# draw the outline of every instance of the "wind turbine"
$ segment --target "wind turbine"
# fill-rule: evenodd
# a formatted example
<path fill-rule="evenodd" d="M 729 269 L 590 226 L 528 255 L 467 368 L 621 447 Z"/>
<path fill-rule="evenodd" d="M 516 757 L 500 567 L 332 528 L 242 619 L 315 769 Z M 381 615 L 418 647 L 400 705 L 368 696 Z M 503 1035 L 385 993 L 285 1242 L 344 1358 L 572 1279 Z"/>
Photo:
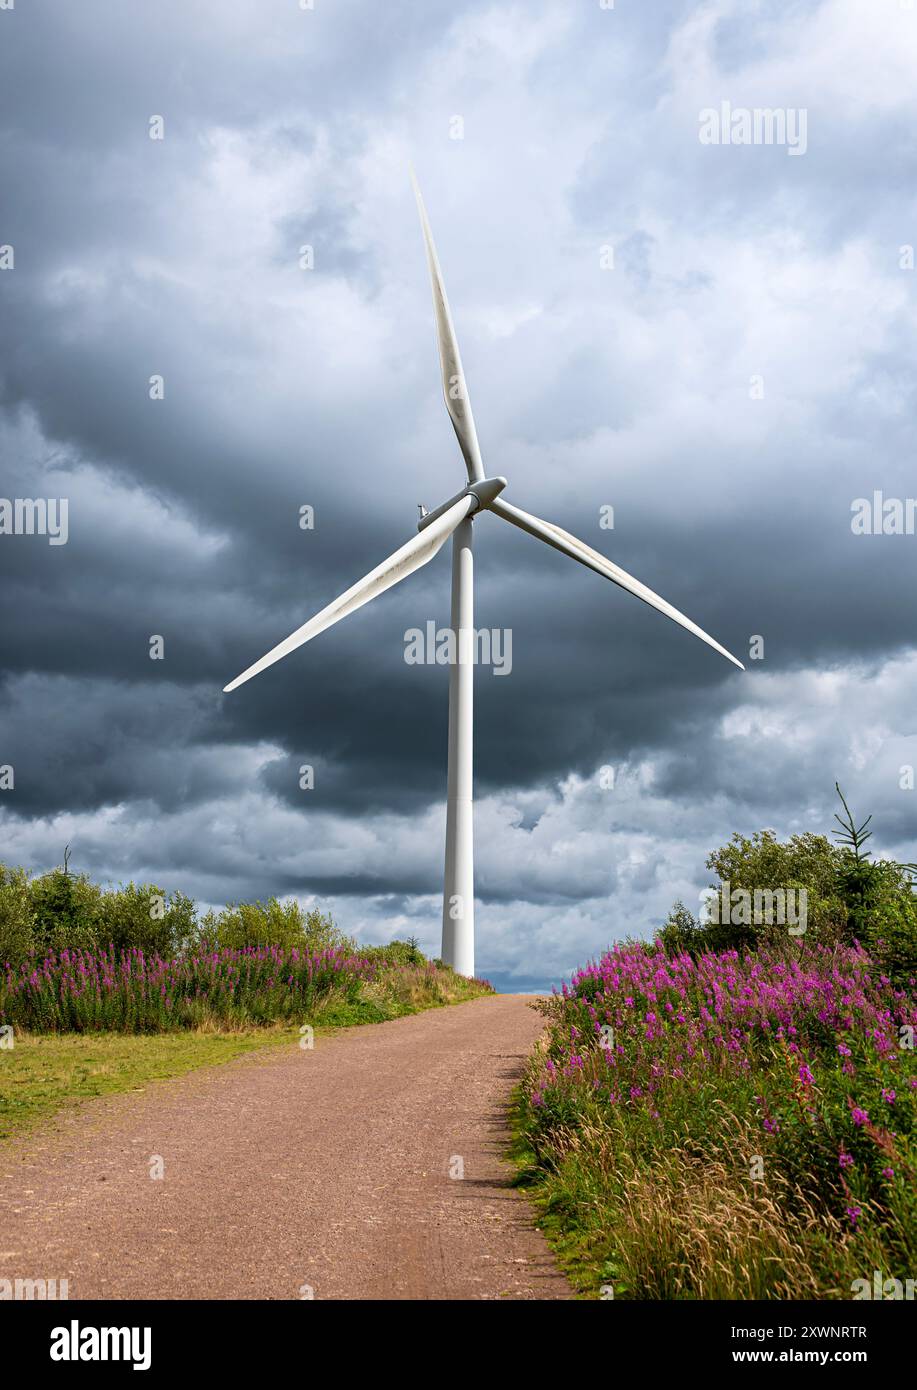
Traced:
<path fill-rule="evenodd" d="M 233 690 L 431 561 L 452 535 L 451 625 L 454 645 L 449 684 L 447 815 L 441 957 L 461 975 L 474 975 L 473 788 L 473 518 L 488 510 L 623 588 L 694 634 L 742 670 L 744 665 L 682 613 L 600 553 L 557 526 L 510 504 L 501 495 L 507 484 L 503 476 L 486 477 L 456 338 L 439 263 L 421 194 L 412 172 L 411 176 L 420 216 L 430 276 L 445 402 L 464 459 L 468 481 L 462 490 L 429 513 L 420 507 L 419 534 L 224 687 L 225 693 Z"/>

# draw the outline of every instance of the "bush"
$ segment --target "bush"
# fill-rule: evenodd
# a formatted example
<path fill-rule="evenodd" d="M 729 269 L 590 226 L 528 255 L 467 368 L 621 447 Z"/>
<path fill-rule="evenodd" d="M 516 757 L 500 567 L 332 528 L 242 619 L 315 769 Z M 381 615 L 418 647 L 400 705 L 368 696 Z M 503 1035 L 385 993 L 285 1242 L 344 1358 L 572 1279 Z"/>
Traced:
<path fill-rule="evenodd" d="M 848 903 L 851 936 L 861 941 L 885 972 L 895 981 L 906 981 L 917 977 L 917 903 L 907 875 L 899 865 L 885 861 L 857 860 L 852 853 L 846 852 L 839 873 L 839 880 Z"/>
<path fill-rule="evenodd" d="M 319 951 L 329 949 L 356 950 L 356 944 L 337 929 L 330 916 L 313 909 L 306 913 L 294 899 L 282 904 L 275 896 L 265 902 L 230 904 L 220 913 L 208 912 L 201 921 L 199 928 L 199 940 L 218 949 L 240 950 L 250 947 L 276 946 L 284 950 Z"/>
<path fill-rule="evenodd" d="M 31 881 L 29 887 L 32 916 L 32 935 L 31 948 L 39 954 L 65 949 L 92 949 L 99 944 L 98 931 L 101 909 L 102 890 L 84 874 L 73 874 L 66 868 L 57 868 Z"/>
<path fill-rule="evenodd" d="M 195 947 L 237 951 L 249 948 L 272 947 L 309 953 L 338 949 L 353 955 L 356 944 L 335 926 L 330 916 L 317 910 L 304 911 L 295 900 L 283 903 L 273 896 L 266 902 L 230 904 L 220 912 L 210 911 L 198 920 L 193 901 L 181 892 L 168 893 L 156 884 L 128 884 L 108 891 L 93 883 L 86 874 L 72 873 L 66 865 L 31 879 L 26 869 L 0 867 L 0 965 L 18 966 L 31 955 L 39 959 L 65 951 L 97 952 L 112 947 L 117 956 L 135 950 L 169 959 Z M 398 943 L 404 953 L 397 960 L 410 963 L 410 943 Z"/>
<path fill-rule="evenodd" d="M 761 830 L 750 837 L 734 834 L 728 844 L 712 852 L 706 862 L 717 874 L 721 882 L 747 891 L 805 889 L 807 894 L 807 940 L 827 944 L 851 939 L 847 929 L 848 909 L 839 885 L 839 872 L 844 860 L 844 852 L 823 836 L 807 832 L 781 844 L 772 830 Z M 764 942 L 773 942 L 778 934 L 766 926 L 711 922 L 702 948 L 716 950 L 752 948 Z"/>
<path fill-rule="evenodd" d="M 361 955 L 381 965 L 406 966 L 423 965 L 427 963 L 426 958 L 418 948 L 415 937 L 405 941 L 394 940 L 386 944 L 361 948 Z M 441 967 L 442 962 L 435 963 Z"/>
<path fill-rule="evenodd" d="M 27 955 L 32 945 L 32 911 L 28 875 L 23 868 L 9 869 L 0 864 L 0 965 L 8 962 L 13 965 L 19 964 Z"/>
<path fill-rule="evenodd" d="M 677 900 L 673 906 L 665 923 L 656 935 L 656 943 L 667 952 L 676 955 L 684 952 L 693 953 L 698 950 L 703 939 L 704 928 L 700 921 L 687 909 L 681 900 Z"/>
<path fill-rule="evenodd" d="M 867 831 L 868 820 L 858 828 L 838 787 L 845 815 L 836 817 L 842 829 L 835 833 L 842 843 L 834 846 L 826 837 L 808 832 L 780 843 L 772 830 L 761 830 L 749 837 L 735 833 L 727 844 L 711 852 L 706 864 L 718 875 L 717 893 L 724 886 L 749 893 L 806 891 L 806 943 L 828 945 L 864 943 L 881 969 L 899 983 L 917 977 L 917 904 L 910 867 L 883 860 L 873 861 L 865 845 L 872 832 Z M 780 922 L 699 921 L 679 900 L 655 938 L 658 946 L 670 954 L 685 952 L 696 958 L 707 952 L 772 950 L 794 955 L 794 938 Z"/>
<path fill-rule="evenodd" d="M 180 893 L 166 895 L 162 889 L 152 884 L 138 886 L 131 882 L 125 887 L 100 895 L 97 938 L 100 945 L 114 947 L 119 953 L 135 947 L 147 954 L 166 956 L 176 955 L 192 941 L 196 925 L 193 900 Z"/>

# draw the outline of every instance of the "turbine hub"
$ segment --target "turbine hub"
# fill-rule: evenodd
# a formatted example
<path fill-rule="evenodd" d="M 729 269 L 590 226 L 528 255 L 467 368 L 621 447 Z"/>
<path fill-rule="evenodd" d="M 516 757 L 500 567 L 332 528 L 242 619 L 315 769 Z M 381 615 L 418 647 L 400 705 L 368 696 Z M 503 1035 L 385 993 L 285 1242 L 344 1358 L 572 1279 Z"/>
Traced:
<path fill-rule="evenodd" d="M 463 490 L 433 510 L 424 514 L 418 522 L 418 531 L 421 531 L 438 519 L 448 508 L 469 495 L 475 498 L 477 505 L 469 515 L 473 517 L 479 510 L 486 509 L 504 489 L 507 485 L 507 480 L 501 477 L 479 479 L 469 483 Z"/>
<path fill-rule="evenodd" d="M 493 478 L 485 478 L 468 485 L 466 492 L 476 497 L 480 508 L 487 508 L 507 486 L 507 480 L 503 477 L 498 476 Z"/>

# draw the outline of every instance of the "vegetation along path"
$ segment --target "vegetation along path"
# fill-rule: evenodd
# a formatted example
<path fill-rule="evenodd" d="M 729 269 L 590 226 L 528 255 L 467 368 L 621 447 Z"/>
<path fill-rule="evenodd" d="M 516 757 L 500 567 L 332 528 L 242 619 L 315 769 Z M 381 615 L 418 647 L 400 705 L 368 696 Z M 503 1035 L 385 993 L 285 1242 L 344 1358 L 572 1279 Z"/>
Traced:
<path fill-rule="evenodd" d="M 500 1153 L 506 1140 L 505 1109 L 525 1058 L 544 1025 L 524 996 L 492 996 L 318 1039 L 313 1050 L 297 1047 L 260 1053 L 151 1087 L 146 1093 L 101 1099 L 62 1114 L 51 1126 L 0 1149 L 0 1279 L 68 1278 L 70 1298 L 563 1299 L 571 1296 Z"/>

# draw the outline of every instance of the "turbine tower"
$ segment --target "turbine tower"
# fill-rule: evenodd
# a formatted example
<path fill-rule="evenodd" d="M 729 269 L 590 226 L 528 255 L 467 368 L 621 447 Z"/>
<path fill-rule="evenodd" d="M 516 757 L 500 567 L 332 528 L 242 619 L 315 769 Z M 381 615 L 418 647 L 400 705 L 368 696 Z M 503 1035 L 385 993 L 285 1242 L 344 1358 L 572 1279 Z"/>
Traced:
<path fill-rule="evenodd" d="M 451 625 L 453 644 L 449 683 L 447 814 L 441 957 L 461 975 L 474 975 L 473 776 L 473 676 L 475 639 L 473 605 L 473 518 L 488 510 L 631 593 L 698 637 L 743 671 L 742 663 L 682 613 L 600 553 L 552 523 L 541 520 L 504 500 L 505 477 L 486 477 L 456 338 L 439 263 L 421 194 L 412 172 L 431 282 L 445 403 L 465 462 L 468 483 L 461 491 L 430 512 L 420 509 L 419 534 L 224 687 L 227 694 L 428 563 L 452 535 Z"/>

